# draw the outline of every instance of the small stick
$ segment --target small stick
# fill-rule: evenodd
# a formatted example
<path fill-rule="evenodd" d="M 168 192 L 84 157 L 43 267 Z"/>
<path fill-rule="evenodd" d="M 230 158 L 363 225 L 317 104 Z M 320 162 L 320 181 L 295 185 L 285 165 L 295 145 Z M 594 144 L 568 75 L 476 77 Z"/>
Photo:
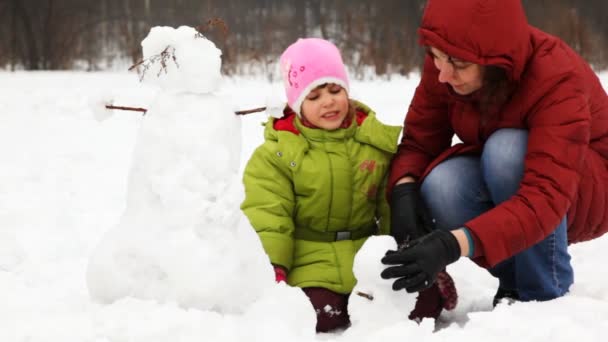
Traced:
<path fill-rule="evenodd" d="M 266 107 L 258 107 L 260 108 L 256 108 L 247 110 L 236 111 L 235 114 L 238 115 L 245 115 L 253 113 L 261 112 L 266 110 Z"/>
<path fill-rule="evenodd" d="M 146 62 L 146 60 L 143 60 L 143 59 L 139 61 L 134 64 L 128 68 L 128 71 L 130 71 L 137 67 L 138 66 Z"/>
<path fill-rule="evenodd" d="M 123 106 L 105 105 L 106 110 L 107 109 L 112 109 L 129 111 L 133 111 L 142 112 L 144 116 L 148 110 L 145 108 L 140 108 Z M 266 107 L 258 107 L 260 108 L 256 108 L 247 110 L 236 111 L 235 114 L 238 115 L 245 115 L 260 112 L 266 111 Z"/>
<path fill-rule="evenodd" d="M 123 106 L 105 105 L 105 108 L 108 109 L 115 109 L 129 111 L 133 111 L 142 112 L 144 116 L 148 110 L 144 108 L 129 107 Z"/>
<path fill-rule="evenodd" d="M 355 294 L 359 296 L 363 297 L 371 301 L 373 301 L 374 297 L 372 295 L 358 291 L 356 291 Z"/>

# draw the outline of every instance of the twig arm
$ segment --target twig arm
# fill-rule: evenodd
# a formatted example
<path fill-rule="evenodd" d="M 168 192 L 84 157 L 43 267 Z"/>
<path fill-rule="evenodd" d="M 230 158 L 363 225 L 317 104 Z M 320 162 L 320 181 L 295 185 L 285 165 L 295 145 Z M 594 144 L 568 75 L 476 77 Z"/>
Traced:
<path fill-rule="evenodd" d="M 147 110 L 146 108 L 142 108 L 123 106 L 118 106 L 106 104 L 105 107 L 107 109 L 119 110 L 130 111 L 142 112 L 144 116 L 146 114 Z M 255 113 L 262 112 L 266 110 L 266 107 L 258 107 L 260 108 L 255 108 L 247 110 L 236 111 L 235 114 L 238 115 L 245 115 Z"/>
<path fill-rule="evenodd" d="M 262 112 L 266 110 L 266 107 L 258 107 L 260 108 L 256 108 L 247 110 L 235 111 L 235 114 L 238 115 L 245 115 L 260 112 Z"/>
<path fill-rule="evenodd" d="M 144 108 L 129 107 L 123 106 L 105 105 L 105 108 L 108 109 L 113 109 L 129 111 L 133 111 L 142 112 L 144 116 L 148 110 Z"/>

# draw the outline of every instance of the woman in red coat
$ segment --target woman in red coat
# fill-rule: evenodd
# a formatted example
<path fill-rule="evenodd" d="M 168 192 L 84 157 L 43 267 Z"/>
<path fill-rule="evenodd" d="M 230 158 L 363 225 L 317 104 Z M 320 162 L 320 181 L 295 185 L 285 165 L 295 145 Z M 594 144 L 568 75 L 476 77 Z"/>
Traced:
<path fill-rule="evenodd" d="M 389 194 L 393 214 L 392 233 L 398 240 L 407 242 L 408 247 L 384 257 L 383 262 L 390 266 L 382 274 L 382 278 L 396 278 L 392 288 L 413 292 L 429 287 L 435 281 L 437 273 L 462 256 L 469 256 L 500 280 L 495 302 L 505 297 L 521 300 L 548 300 L 564 295 L 574 280 L 567 244 L 591 239 L 608 232 L 608 96 L 588 64 L 561 40 L 530 26 L 527 22 L 520 0 L 428 0 L 419 32 L 420 41 L 428 50 L 421 79 L 407 114 L 403 138 L 392 165 Z M 453 134 L 463 142 L 452 146 Z"/>

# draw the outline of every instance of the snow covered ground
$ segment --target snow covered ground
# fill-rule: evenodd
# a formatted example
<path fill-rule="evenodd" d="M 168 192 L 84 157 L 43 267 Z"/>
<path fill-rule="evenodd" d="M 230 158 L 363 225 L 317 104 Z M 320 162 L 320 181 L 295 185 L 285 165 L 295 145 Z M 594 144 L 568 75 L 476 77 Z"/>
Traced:
<path fill-rule="evenodd" d="M 395 324 L 374 330 L 357 325 L 342 333 L 314 335 L 308 317 L 298 321 L 291 315 L 281 322 L 275 312 L 296 313 L 303 308 L 289 307 L 286 301 L 267 301 L 253 306 L 245 312 L 229 314 L 190 307 L 169 302 L 124 298 L 112 304 L 100 304 L 91 299 L 87 289 L 86 274 L 90 256 L 104 234 L 118 223 L 126 203 L 127 179 L 133 150 L 142 118 L 138 113 L 121 112 L 102 122 L 95 119 L 93 105 L 106 96 L 112 96 L 117 104 L 146 107 L 153 100 L 156 90 L 140 84 L 136 75 L 127 73 L 19 72 L 0 74 L 0 249 L 0 341 L 4 342 L 251 341 L 376 341 L 389 338 L 412 341 L 604 341 L 608 325 L 608 273 L 604 270 L 608 256 L 608 236 L 571 247 L 576 280 L 568 296 L 545 303 L 517 303 L 510 306 L 500 305 L 492 311 L 491 300 L 498 283 L 484 271 L 463 259 L 449 269 L 459 289 L 460 303 L 454 312 L 444 313 L 437 322 L 426 321 L 419 327 L 408 324 Z M 390 80 L 353 82 L 353 95 L 376 110 L 380 119 L 388 123 L 400 124 L 418 80 L 395 77 Z M 263 106 L 268 92 L 279 87 L 259 78 L 225 78 L 221 93 L 237 110 Z M 241 166 L 262 139 L 262 122 L 266 116 L 262 113 L 242 117 L 242 133 Z M 240 286 L 246 291 L 248 281 L 237 274 L 221 279 L 208 274 L 209 285 L 219 281 Z M 599 75 L 608 89 L 608 73 Z M 218 256 L 218 264 L 231 258 Z M 299 303 L 293 291 L 293 306 Z"/>

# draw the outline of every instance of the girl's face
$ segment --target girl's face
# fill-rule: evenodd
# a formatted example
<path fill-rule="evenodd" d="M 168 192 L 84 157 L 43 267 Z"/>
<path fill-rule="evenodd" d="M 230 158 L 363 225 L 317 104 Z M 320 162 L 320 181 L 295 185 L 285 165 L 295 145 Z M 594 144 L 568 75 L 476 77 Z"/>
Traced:
<path fill-rule="evenodd" d="M 327 130 L 334 130 L 340 127 L 348 114 L 349 106 L 349 100 L 346 92 L 340 85 L 329 83 L 316 88 L 309 93 L 304 100 L 301 107 L 301 113 L 310 123 L 317 127 Z"/>
<path fill-rule="evenodd" d="M 457 58 L 448 55 L 442 51 L 431 46 L 428 51 L 433 59 L 435 67 L 439 70 L 438 80 L 442 83 L 448 83 L 457 94 L 464 95 L 468 95 L 480 89 L 483 85 L 484 66 L 461 60 Z"/>

